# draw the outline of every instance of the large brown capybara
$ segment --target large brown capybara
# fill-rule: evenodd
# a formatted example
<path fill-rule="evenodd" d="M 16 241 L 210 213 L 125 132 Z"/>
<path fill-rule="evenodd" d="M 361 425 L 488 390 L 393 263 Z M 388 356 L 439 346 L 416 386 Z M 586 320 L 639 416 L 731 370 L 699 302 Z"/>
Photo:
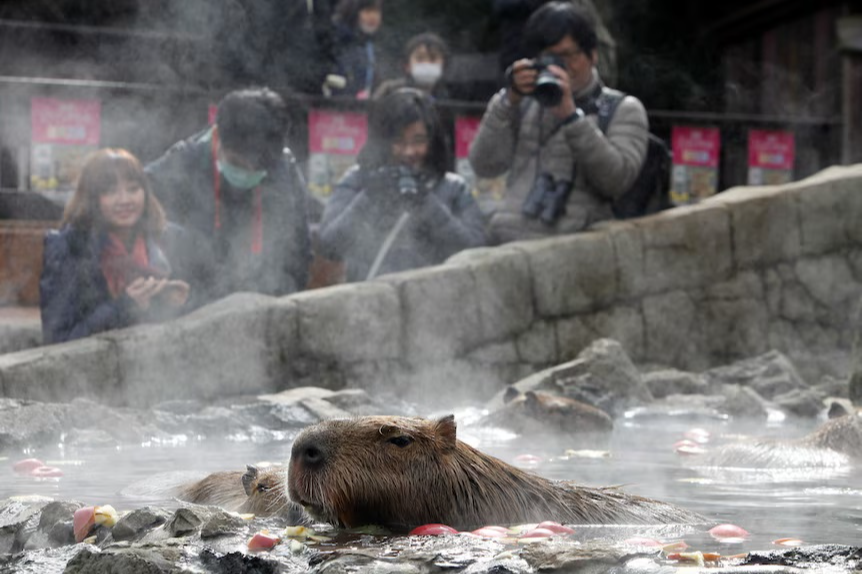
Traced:
<path fill-rule="evenodd" d="M 807 436 L 797 439 L 761 439 L 749 440 L 724 445 L 691 460 L 694 465 L 703 466 L 767 469 L 816 468 L 838 468 L 862 463 L 862 413 L 851 413 L 840 417 L 831 419 Z"/>
<path fill-rule="evenodd" d="M 346 528 L 372 524 L 382 526 L 394 531 L 405 531 L 426 523 L 443 523 L 458 529 L 472 529 L 487 525 L 505 525 L 553 520 L 563 523 L 684 523 L 705 522 L 704 518 L 690 511 L 648 498 L 627 494 L 615 487 L 595 488 L 546 479 L 519 469 L 473 448 L 457 439 L 455 418 L 451 415 L 435 420 L 402 417 L 374 416 L 329 420 L 304 429 L 293 443 L 288 475 L 288 490 L 291 500 L 301 505 L 313 518 Z"/>
<path fill-rule="evenodd" d="M 285 482 L 285 468 L 275 468 L 259 471 L 255 466 L 248 466 L 246 471 L 229 471 L 212 473 L 203 479 L 181 487 L 176 493 L 178 499 L 198 504 L 218 506 L 230 511 L 254 514 L 261 517 L 278 516 L 286 517 L 297 523 L 305 521 L 306 517 L 301 509 L 287 498 L 284 486 Z"/>

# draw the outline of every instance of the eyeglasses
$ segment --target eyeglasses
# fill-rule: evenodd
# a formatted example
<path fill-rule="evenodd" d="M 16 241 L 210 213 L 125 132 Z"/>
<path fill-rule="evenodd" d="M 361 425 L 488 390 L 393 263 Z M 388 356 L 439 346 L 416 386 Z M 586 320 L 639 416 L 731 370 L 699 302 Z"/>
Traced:
<path fill-rule="evenodd" d="M 576 48 L 566 50 L 557 52 L 546 51 L 545 53 L 553 55 L 559 58 L 567 61 L 571 61 L 584 54 L 583 50 Z"/>

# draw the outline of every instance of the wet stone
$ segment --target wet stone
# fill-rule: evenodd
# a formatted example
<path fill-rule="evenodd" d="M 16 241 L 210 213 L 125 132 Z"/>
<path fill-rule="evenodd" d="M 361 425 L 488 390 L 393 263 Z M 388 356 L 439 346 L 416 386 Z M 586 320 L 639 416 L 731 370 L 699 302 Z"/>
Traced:
<path fill-rule="evenodd" d="M 723 405 L 723 410 L 728 414 L 735 417 L 757 419 L 765 419 L 767 415 L 765 403 L 763 399 L 754 389 L 735 384 L 729 384 L 721 386 L 719 391 L 726 399 Z"/>
<path fill-rule="evenodd" d="M 137 509 L 120 518 L 117 523 L 113 528 L 113 535 L 115 540 L 128 540 L 137 538 L 141 536 L 151 529 L 163 524 L 171 517 L 171 513 L 163 509 L 148 507 Z"/>
<path fill-rule="evenodd" d="M 114 548 L 100 552 L 92 547 L 84 549 L 68 562 L 63 574 L 114 574 L 120 572 L 124 574 L 160 574 L 185 572 L 174 565 L 180 557 L 175 550 L 167 549 L 146 549 L 123 547 Z"/>
<path fill-rule="evenodd" d="M 671 369 L 656 371 L 643 374 L 643 379 L 653 396 L 657 399 L 676 394 L 699 394 L 707 392 L 707 382 L 701 375 L 693 373 Z"/>
<path fill-rule="evenodd" d="M 236 534 L 247 529 L 247 522 L 238 515 L 224 511 L 217 510 L 202 523 L 200 534 L 202 538 L 208 538 L 231 534 Z"/>
<path fill-rule="evenodd" d="M 806 389 L 797 389 L 774 397 L 773 402 L 784 410 L 799 416 L 808 417 L 816 417 L 822 413 L 824 409 L 824 404 L 820 397 L 813 391 Z"/>
<path fill-rule="evenodd" d="M 205 548 L 200 554 L 200 558 L 208 573 L 213 574 L 274 574 L 283 571 L 277 562 L 262 556 L 249 555 L 238 552 L 233 552 L 225 554 L 220 554 Z"/>
<path fill-rule="evenodd" d="M 195 508 L 184 508 L 178 509 L 165 525 L 167 532 L 174 537 L 180 537 L 192 534 L 199 530 L 211 512 L 201 507 Z"/>

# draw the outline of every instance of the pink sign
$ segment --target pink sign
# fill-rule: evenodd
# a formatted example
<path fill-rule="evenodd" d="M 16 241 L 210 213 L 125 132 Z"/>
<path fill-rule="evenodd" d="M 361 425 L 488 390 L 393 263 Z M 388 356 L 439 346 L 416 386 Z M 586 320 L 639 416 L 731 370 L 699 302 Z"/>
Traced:
<path fill-rule="evenodd" d="M 100 117 L 101 105 L 99 100 L 63 100 L 47 98 L 31 98 L 31 135 L 33 143 L 88 145 L 98 146 L 100 141 Z"/>
<path fill-rule="evenodd" d="M 317 153 L 356 156 L 367 141 L 367 119 L 365 114 L 357 113 L 334 112 L 325 110 L 310 110 L 309 115 L 309 145 L 311 153 Z"/>
<path fill-rule="evenodd" d="M 720 132 L 718 128 L 705 128 L 674 126 L 672 132 L 673 164 L 678 165 L 717 167 L 719 163 L 720 143 Z"/>
<path fill-rule="evenodd" d="M 468 117 L 460 116 L 456 118 L 455 127 L 455 142 L 456 140 L 455 150 L 457 159 L 465 159 L 469 157 L 469 149 L 478 131 L 481 120 L 479 117 Z"/>
<path fill-rule="evenodd" d="M 750 130 L 748 147 L 749 157 L 749 167 L 782 170 L 792 170 L 795 157 L 795 141 L 793 133 L 780 131 Z"/>

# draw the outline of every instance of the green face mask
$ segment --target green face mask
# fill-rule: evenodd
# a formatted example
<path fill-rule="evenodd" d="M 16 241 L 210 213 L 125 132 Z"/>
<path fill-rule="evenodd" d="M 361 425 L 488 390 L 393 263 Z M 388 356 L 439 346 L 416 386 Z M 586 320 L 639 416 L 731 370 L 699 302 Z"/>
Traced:
<path fill-rule="evenodd" d="M 259 185 L 266 176 L 268 172 L 265 170 L 249 170 L 235 166 L 229 163 L 217 159 L 217 166 L 218 170 L 232 187 L 243 190 L 251 189 Z"/>

